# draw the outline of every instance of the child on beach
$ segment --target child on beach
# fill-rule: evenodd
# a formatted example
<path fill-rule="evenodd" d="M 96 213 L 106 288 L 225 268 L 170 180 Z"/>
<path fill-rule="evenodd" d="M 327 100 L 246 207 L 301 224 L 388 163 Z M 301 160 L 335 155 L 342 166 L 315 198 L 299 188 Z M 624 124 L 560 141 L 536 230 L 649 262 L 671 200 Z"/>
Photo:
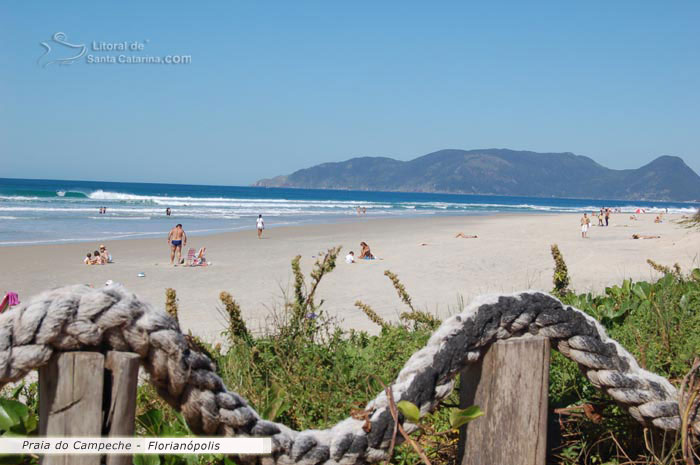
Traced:
<path fill-rule="evenodd" d="M 88 252 L 85 259 L 84 260 L 84 264 L 88 265 L 92 264 L 92 254 L 89 252 Z"/>
<path fill-rule="evenodd" d="M 346 263 L 355 263 L 355 261 L 354 252 L 352 251 L 351 250 L 345 258 Z"/>
<path fill-rule="evenodd" d="M 100 265 L 104 264 L 100 255 L 100 252 L 96 250 L 93 253 L 93 258 L 91 262 L 91 264 L 96 265 Z"/>
<path fill-rule="evenodd" d="M 262 238 L 262 234 L 264 227 L 264 222 L 261 214 L 260 214 L 256 221 L 257 231 L 258 238 L 260 239 Z"/>

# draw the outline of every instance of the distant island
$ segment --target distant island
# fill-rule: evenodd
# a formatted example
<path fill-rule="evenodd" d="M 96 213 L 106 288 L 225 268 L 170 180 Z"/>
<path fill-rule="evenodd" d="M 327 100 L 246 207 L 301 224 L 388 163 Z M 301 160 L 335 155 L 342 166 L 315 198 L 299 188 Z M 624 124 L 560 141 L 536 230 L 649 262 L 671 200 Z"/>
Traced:
<path fill-rule="evenodd" d="M 258 181 L 253 186 L 299 188 L 475 194 L 515 196 L 587 198 L 632 200 L 700 201 L 700 177 L 681 158 L 674 156 L 661 156 L 648 164 L 636 169 L 616 170 L 605 167 L 588 157 L 567 153 L 542 153 L 501 149 L 460 150 L 449 149 L 435 152 L 405 162 L 385 157 L 361 157 L 339 162 L 325 163 L 297 171 L 291 174 Z"/>

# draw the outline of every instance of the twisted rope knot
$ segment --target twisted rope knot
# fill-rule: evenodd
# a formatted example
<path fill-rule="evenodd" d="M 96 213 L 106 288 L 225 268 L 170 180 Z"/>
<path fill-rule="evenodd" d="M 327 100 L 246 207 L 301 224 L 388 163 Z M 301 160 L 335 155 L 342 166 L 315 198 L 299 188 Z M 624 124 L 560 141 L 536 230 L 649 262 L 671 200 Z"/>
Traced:
<path fill-rule="evenodd" d="M 241 396 L 227 389 L 210 359 L 200 352 L 191 350 L 176 321 L 164 311 L 154 309 L 118 284 L 99 289 L 84 286 L 70 286 L 45 292 L 9 312 L 0 315 L 0 387 L 46 364 L 55 351 L 103 349 L 136 352 L 160 396 L 182 413 L 191 429 L 197 434 L 270 436 L 273 443 L 273 456 L 256 459 L 266 464 L 360 464 L 386 460 L 394 425 L 386 393 L 382 392 L 366 406 L 371 427 L 365 432 L 364 421 L 348 418 L 328 429 L 297 432 L 281 424 L 264 420 Z M 640 368 L 635 360 L 620 344 L 609 338 L 599 323 L 582 311 L 564 305 L 552 296 L 537 292 L 524 292 L 512 295 L 483 297 L 474 302 L 462 313 L 444 321 L 422 349 L 413 354 L 401 370 L 391 388 L 395 401 L 406 400 L 418 405 L 422 414 L 433 411 L 452 390 L 457 375 L 467 364 L 477 362 L 489 345 L 498 340 L 537 334 L 548 338 L 562 354 L 578 363 L 592 383 L 623 405 L 638 422 L 667 430 L 677 430 L 681 427 L 677 391 L 666 379 Z M 693 428 L 700 435 L 700 420 L 694 419 Z M 404 423 L 407 432 L 415 431 L 416 425 Z"/>

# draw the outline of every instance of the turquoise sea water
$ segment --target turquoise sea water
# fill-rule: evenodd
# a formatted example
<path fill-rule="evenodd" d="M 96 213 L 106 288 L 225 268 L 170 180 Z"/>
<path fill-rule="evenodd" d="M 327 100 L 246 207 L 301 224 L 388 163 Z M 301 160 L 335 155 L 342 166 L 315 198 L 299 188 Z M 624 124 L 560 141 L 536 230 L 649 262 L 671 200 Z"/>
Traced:
<path fill-rule="evenodd" d="M 357 218 L 356 206 L 366 207 L 366 217 L 388 217 L 442 215 L 475 215 L 503 212 L 522 213 L 571 212 L 592 211 L 604 206 L 632 212 L 641 207 L 651 212 L 661 211 L 694 213 L 700 205 L 691 203 L 516 197 L 468 195 L 260 188 L 250 187 L 43 180 L 0 179 L 0 246 L 47 243 L 95 241 L 158 236 L 165 234 L 176 223 L 182 223 L 189 234 L 204 234 L 254 228 L 257 215 L 262 213 L 268 227 L 309 223 L 324 223 Z M 164 210 L 171 207 L 172 216 L 167 217 Z M 107 207 L 106 214 L 99 214 L 100 207 Z"/>

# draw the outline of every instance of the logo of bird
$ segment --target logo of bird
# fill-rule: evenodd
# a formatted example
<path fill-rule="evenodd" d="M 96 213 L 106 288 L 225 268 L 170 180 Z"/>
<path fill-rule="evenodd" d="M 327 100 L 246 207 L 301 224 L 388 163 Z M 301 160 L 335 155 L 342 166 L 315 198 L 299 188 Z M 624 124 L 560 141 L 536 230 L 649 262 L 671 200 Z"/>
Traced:
<path fill-rule="evenodd" d="M 37 59 L 37 64 L 45 68 L 51 64 L 57 63 L 61 65 L 69 65 L 74 63 L 83 56 L 84 56 L 87 50 L 86 46 L 83 44 L 71 44 L 66 41 L 67 37 L 65 33 L 61 32 L 56 32 L 51 39 L 58 54 L 61 49 L 65 53 L 72 53 L 75 55 L 63 58 L 58 58 L 45 62 L 42 66 L 42 60 L 49 56 L 52 51 L 52 48 L 48 41 L 39 43 L 45 49 L 45 52 Z"/>

